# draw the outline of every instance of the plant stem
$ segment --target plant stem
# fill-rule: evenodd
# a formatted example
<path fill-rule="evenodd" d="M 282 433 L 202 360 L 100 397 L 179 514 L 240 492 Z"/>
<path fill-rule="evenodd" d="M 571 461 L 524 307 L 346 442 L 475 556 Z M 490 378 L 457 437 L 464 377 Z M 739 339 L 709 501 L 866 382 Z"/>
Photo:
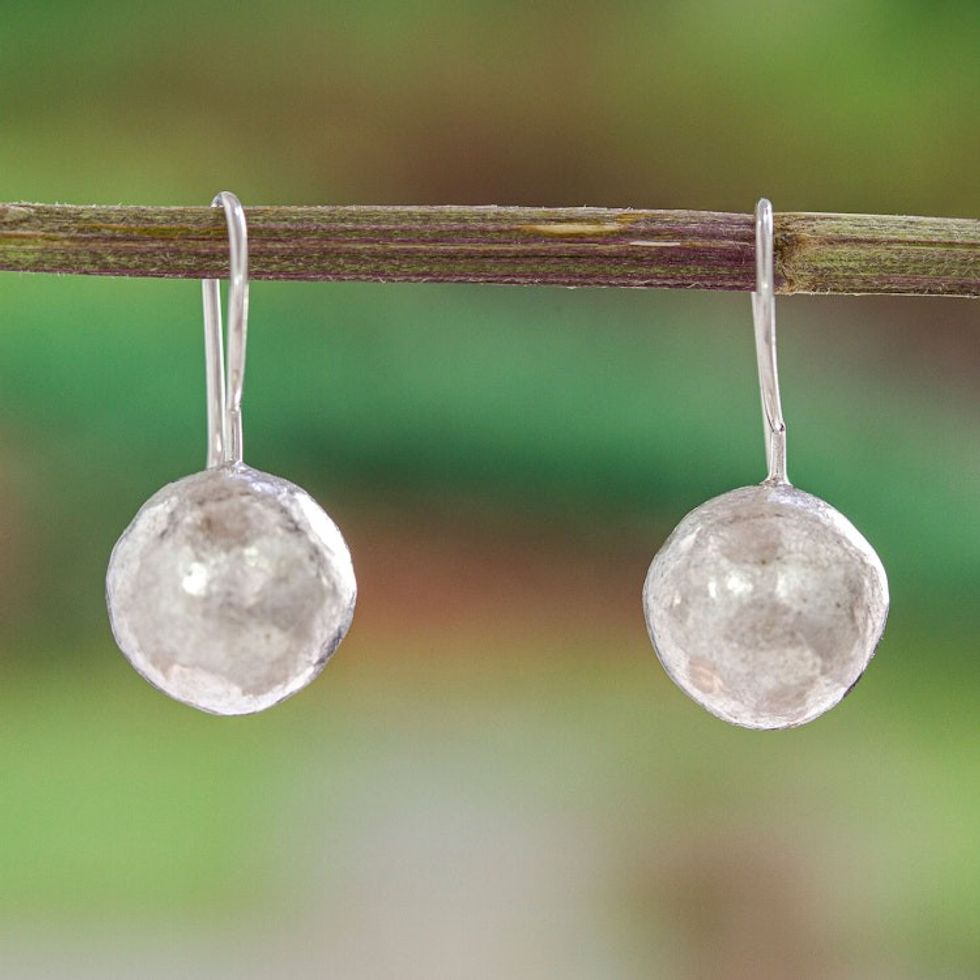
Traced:
<path fill-rule="evenodd" d="M 459 282 L 575 286 L 615 286 L 749 291 L 754 288 L 754 235 L 752 214 L 671 210 L 439 206 L 416 207 L 332 206 L 317 207 L 263 206 L 247 208 L 251 279 L 413 282 Z M 786 212 L 775 216 L 776 287 L 777 293 L 892 294 L 980 296 L 980 220 L 966 219 Z M 222 211 L 205 207 L 78 206 L 18 203 L 0 205 L 0 270 L 93 275 L 192 278 L 224 277 L 228 272 L 227 235 Z"/>

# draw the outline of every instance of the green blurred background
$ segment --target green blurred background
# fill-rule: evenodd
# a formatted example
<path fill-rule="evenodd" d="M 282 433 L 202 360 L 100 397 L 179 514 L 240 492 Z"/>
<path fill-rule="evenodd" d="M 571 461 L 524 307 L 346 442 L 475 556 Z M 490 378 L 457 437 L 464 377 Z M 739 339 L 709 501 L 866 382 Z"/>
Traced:
<path fill-rule="evenodd" d="M 980 807 L 977 636 L 980 625 L 980 351 L 977 304 L 958 299 L 790 298 L 778 303 L 792 479 L 845 511 L 876 546 L 891 576 L 893 613 L 877 657 L 852 698 L 808 728 L 774 735 L 735 730 L 704 713 L 669 683 L 648 645 L 638 596 L 649 560 L 678 518 L 710 496 L 764 476 L 748 295 L 366 284 L 253 284 L 245 431 L 248 462 L 307 486 L 346 532 L 362 591 L 352 633 L 318 683 L 264 716 L 215 719 L 169 701 L 137 677 L 113 645 L 103 607 L 104 568 L 114 540 L 153 490 L 204 465 L 203 356 L 199 283 L 0 275 L 0 288 L 0 977 L 638 978 L 973 977 L 980 975 Z M 778 209 L 977 216 L 980 9 L 974 0 L 659 3 L 315 2 L 5 2 L 0 33 L 0 201 L 205 204 L 222 188 L 254 203 L 475 203 L 749 209 L 765 193 Z"/>

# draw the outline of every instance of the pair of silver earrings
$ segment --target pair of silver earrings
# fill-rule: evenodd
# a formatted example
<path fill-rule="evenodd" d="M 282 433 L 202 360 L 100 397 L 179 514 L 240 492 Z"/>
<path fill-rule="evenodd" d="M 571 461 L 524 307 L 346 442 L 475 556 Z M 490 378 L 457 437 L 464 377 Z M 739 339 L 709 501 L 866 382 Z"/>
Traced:
<path fill-rule="evenodd" d="M 218 280 L 203 280 L 208 420 L 208 468 L 163 487 L 141 508 L 112 551 L 107 576 L 107 606 L 116 642 L 139 673 L 173 698 L 214 714 L 233 715 L 260 711 L 301 689 L 319 673 L 349 629 L 356 599 L 356 584 L 349 551 L 337 526 L 303 489 L 243 464 L 241 411 L 248 304 L 247 231 L 243 208 L 235 195 L 222 191 L 211 204 L 224 208 L 230 247 L 226 376 Z M 784 728 L 805 724 L 837 703 L 861 676 L 883 631 L 888 607 L 887 579 L 876 553 L 850 522 L 825 502 L 792 486 L 786 476 L 785 440 L 776 369 L 772 208 L 764 199 L 756 209 L 757 288 L 752 297 L 769 470 L 761 485 L 738 489 L 708 502 L 685 516 L 653 560 L 642 593 L 649 634 L 665 670 L 687 694 L 721 719 L 750 728 Z"/>

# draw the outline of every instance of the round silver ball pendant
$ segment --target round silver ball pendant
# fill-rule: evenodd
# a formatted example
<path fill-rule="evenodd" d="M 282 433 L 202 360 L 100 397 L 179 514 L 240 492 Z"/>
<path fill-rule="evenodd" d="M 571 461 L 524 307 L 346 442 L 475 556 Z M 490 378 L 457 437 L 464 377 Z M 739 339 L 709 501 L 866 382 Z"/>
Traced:
<path fill-rule="evenodd" d="M 806 724 L 839 702 L 860 678 L 873 655 L 884 628 L 889 603 L 887 579 L 877 554 L 852 523 L 827 503 L 784 482 L 740 488 L 708 501 L 684 517 L 654 558 L 644 585 L 644 608 L 650 637 L 667 674 L 692 698 L 721 719 L 752 729 L 780 729 Z"/>
<path fill-rule="evenodd" d="M 112 550 L 107 577 L 107 604 L 115 640 L 137 671 L 171 697 L 208 712 L 231 716 L 263 710 L 301 689 L 319 674 L 350 626 L 356 598 L 356 584 L 349 551 L 335 523 L 306 492 L 294 484 L 237 462 L 208 469 L 165 486 L 144 504 Z"/>

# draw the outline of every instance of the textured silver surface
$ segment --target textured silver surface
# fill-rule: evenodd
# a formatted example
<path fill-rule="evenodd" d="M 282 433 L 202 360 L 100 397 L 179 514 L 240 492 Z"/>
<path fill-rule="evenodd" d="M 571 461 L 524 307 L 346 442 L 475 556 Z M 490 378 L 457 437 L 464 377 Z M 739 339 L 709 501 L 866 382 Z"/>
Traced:
<path fill-rule="evenodd" d="M 113 633 L 124 654 L 147 680 L 174 698 L 209 712 L 230 715 L 261 711 L 300 689 L 318 674 L 349 628 L 357 595 L 350 553 L 336 525 L 305 491 L 291 483 L 238 463 L 201 471 L 164 487 L 145 503 L 112 550 L 107 577 L 107 601 Z"/>
<path fill-rule="evenodd" d="M 766 729 L 792 727 L 810 721 L 840 701 L 864 671 L 882 634 L 888 610 L 888 583 L 879 557 L 854 526 L 828 503 L 786 484 L 743 487 L 713 499 L 688 514 L 671 534 L 651 564 L 642 595 L 648 628 L 658 655 L 669 675 L 686 693 L 718 717 L 741 726 Z"/>

